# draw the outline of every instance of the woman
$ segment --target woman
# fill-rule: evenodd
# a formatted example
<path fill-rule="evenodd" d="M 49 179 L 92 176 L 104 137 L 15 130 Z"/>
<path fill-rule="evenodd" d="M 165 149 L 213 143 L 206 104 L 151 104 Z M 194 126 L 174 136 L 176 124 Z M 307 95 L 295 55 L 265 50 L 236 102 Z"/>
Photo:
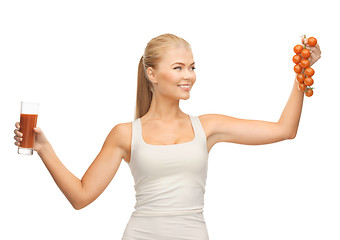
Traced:
<path fill-rule="evenodd" d="M 179 106 L 180 99 L 188 99 L 196 80 L 194 59 L 189 43 L 183 39 L 171 34 L 164 34 L 150 40 L 139 63 L 136 109 L 135 121 L 117 124 L 109 133 L 100 152 L 88 169 L 81 180 L 68 171 L 58 158 L 49 142 L 39 127 L 35 128 L 36 137 L 34 149 L 41 158 L 58 186 L 75 209 L 80 209 L 91 203 L 103 192 L 115 175 L 123 159 L 128 163 L 135 181 L 136 199 L 135 210 L 126 226 L 122 239 L 136 240 L 141 239 L 157 240 L 172 239 L 209 239 L 203 213 L 205 186 L 207 174 L 207 162 L 210 149 L 218 142 L 229 142 L 252 145 L 267 144 L 294 138 L 297 132 L 303 102 L 304 94 L 298 90 L 296 80 L 288 101 L 278 122 L 271 122 L 240 119 L 218 114 L 207 114 L 199 116 L 192 116 L 182 112 Z M 315 63 L 320 57 L 321 49 L 317 46 L 310 48 L 312 54 L 310 58 L 311 64 Z M 20 124 L 16 122 L 15 143 L 18 147 L 22 139 L 22 134 L 19 130 Z"/>

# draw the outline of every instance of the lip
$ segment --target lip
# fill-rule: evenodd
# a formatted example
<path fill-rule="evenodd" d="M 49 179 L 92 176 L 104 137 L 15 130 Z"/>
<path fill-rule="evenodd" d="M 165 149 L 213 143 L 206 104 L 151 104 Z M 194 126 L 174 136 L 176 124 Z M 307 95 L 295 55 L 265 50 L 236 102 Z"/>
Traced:
<path fill-rule="evenodd" d="M 179 88 L 185 91 L 190 91 L 191 90 L 191 86 L 188 87 L 190 88 L 186 88 L 184 87 L 178 86 Z"/>

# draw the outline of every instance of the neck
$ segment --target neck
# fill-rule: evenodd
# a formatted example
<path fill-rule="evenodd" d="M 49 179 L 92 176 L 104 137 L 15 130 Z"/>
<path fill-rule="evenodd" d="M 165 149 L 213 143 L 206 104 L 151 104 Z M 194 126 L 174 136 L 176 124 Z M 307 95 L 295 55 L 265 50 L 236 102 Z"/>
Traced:
<path fill-rule="evenodd" d="M 158 119 L 166 121 L 169 121 L 178 119 L 187 114 L 183 113 L 179 107 L 179 99 L 173 100 L 175 99 L 170 99 L 163 96 L 164 97 L 158 97 L 154 95 L 151 103 L 150 108 L 146 115 L 148 117 L 146 118 Z"/>

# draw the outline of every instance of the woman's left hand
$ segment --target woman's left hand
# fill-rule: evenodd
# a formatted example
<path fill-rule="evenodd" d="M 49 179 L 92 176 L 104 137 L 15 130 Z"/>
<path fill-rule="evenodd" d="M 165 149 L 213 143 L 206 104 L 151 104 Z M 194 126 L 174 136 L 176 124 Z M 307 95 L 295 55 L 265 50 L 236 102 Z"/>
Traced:
<path fill-rule="evenodd" d="M 306 48 L 310 51 L 311 55 L 308 59 L 310 62 L 310 66 L 311 66 L 321 58 L 321 52 L 320 47 L 318 43 L 313 47 L 308 46 L 307 43 L 307 38 L 304 39 L 306 46 Z"/>

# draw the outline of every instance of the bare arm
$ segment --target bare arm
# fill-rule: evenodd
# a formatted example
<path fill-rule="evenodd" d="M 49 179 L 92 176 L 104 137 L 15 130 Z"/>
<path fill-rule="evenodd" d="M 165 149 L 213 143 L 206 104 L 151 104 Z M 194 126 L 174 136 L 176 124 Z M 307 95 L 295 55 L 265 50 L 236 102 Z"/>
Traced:
<path fill-rule="evenodd" d="M 240 119 L 218 114 L 207 114 L 201 116 L 202 120 L 206 121 L 207 123 L 209 135 L 213 144 L 220 142 L 229 142 L 252 145 L 268 144 L 288 139 L 294 139 L 297 133 L 304 99 L 304 94 L 298 90 L 298 85 L 297 81 L 294 81 L 293 87 L 289 98 L 278 122 L 273 122 L 254 120 Z M 313 65 L 321 56 L 321 52 L 318 43 L 316 46 L 311 48 L 311 55 L 310 60 Z"/>
<path fill-rule="evenodd" d="M 298 90 L 298 85 L 297 81 L 294 81 L 293 89 L 292 90 L 290 96 L 284 109 L 277 124 L 278 124 L 281 129 L 287 133 L 287 135 L 288 139 L 292 139 L 296 136 L 298 129 L 300 119 L 301 115 L 304 97 L 304 93 Z"/>
<path fill-rule="evenodd" d="M 297 89 L 297 84 L 295 80 L 291 94 L 278 122 L 272 122 L 257 120 L 240 119 L 219 114 L 211 114 L 203 115 L 201 119 L 205 119 L 211 131 L 211 138 L 214 144 L 218 142 L 228 142 L 251 145 L 267 144 L 294 138 L 297 131 L 301 113 L 304 94 Z"/>
<path fill-rule="evenodd" d="M 54 151 L 51 145 L 47 140 L 40 128 L 35 128 L 36 136 L 36 140 L 35 149 L 53 178 L 57 185 L 75 209 L 80 209 L 86 206 L 92 202 L 103 192 L 115 175 L 119 167 L 124 154 L 123 146 L 121 146 L 122 132 L 122 128 L 121 124 L 117 124 L 111 131 L 107 137 L 100 152 L 88 169 L 81 180 L 71 173 L 61 162 Z M 15 139 L 17 140 L 16 145 L 19 145 L 21 140 L 22 134 L 16 130 L 16 134 Z M 17 127 L 19 126 L 17 122 Z"/>

